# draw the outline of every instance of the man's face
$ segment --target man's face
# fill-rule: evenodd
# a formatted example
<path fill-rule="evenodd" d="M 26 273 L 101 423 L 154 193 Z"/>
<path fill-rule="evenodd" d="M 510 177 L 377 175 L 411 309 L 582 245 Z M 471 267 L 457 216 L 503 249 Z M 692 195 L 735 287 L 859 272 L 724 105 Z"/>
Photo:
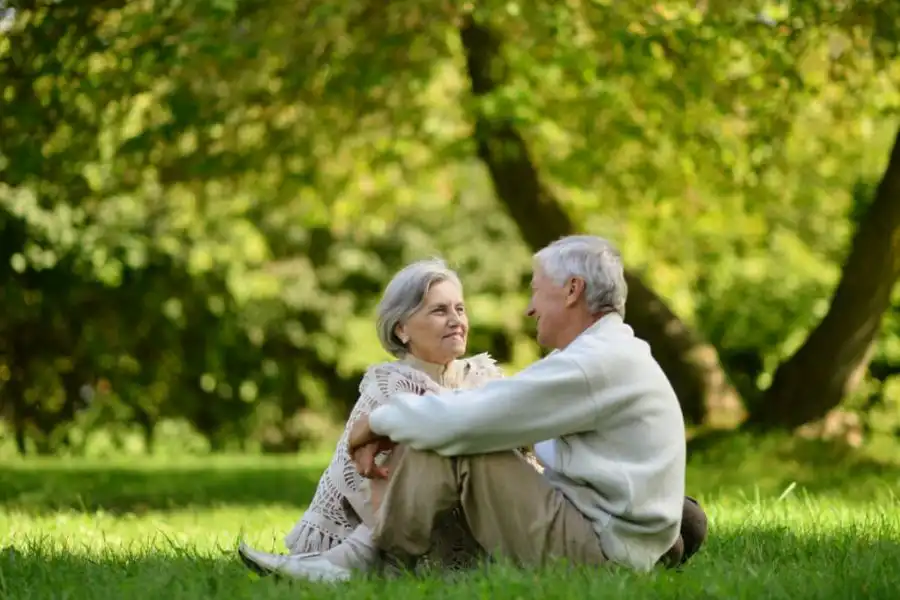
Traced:
<path fill-rule="evenodd" d="M 537 341 L 542 346 L 550 348 L 559 348 L 558 339 L 566 318 L 568 297 L 566 285 L 560 286 L 547 276 L 539 265 L 535 265 L 531 285 L 532 295 L 526 314 L 537 319 Z"/>

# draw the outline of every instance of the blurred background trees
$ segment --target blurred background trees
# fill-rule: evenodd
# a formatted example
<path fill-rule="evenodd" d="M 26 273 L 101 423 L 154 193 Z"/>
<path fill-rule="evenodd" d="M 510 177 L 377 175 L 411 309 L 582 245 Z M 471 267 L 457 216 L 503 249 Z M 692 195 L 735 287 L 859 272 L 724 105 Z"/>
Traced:
<path fill-rule="evenodd" d="M 209 448 L 291 452 L 317 442 L 355 401 L 360 374 L 370 362 L 386 359 L 375 338 L 372 309 L 391 274 L 410 260 L 440 253 L 462 273 L 473 324 L 470 349 L 490 352 L 513 371 L 541 356 L 524 317 L 531 251 L 567 233 L 588 232 L 610 237 L 622 248 L 629 270 L 628 322 L 649 342 L 675 385 L 694 430 L 783 429 L 858 440 L 900 436 L 900 297 L 892 293 L 900 270 L 900 119 L 900 4 L 872 0 L 849 5 L 692 2 L 488 2 L 478 4 L 350 1 L 342 3 L 240 0 L 54 2 L 33 0 L 0 5 L 0 421 L 8 447 L 24 453 L 83 452 L 93 435 L 111 436 L 113 446 L 138 435 L 147 449 L 166 426 L 202 439 Z"/>

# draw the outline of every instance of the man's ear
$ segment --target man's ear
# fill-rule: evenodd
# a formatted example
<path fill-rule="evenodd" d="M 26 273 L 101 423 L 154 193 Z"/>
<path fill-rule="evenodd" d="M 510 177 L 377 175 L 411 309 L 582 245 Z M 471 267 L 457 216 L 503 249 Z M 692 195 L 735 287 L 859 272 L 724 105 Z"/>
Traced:
<path fill-rule="evenodd" d="M 577 303 L 584 294 L 585 290 L 585 283 L 583 279 L 574 277 L 569 279 L 566 285 L 566 306 L 570 307 Z"/>

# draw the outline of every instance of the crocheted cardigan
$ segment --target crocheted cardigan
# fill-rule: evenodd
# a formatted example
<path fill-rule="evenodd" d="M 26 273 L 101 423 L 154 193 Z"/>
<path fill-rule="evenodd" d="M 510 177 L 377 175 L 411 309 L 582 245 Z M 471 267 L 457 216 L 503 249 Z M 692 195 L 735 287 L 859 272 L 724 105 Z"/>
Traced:
<path fill-rule="evenodd" d="M 410 356 L 403 360 L 373 365 L 366 371 L 359 388 L 360 396 L 351 413 L 330 464 L 321 476 L 316 492 L 308 509 L 286 537 L 284 542 L 291 554 L 325 551 L 337 545 L 362 524 L 361 516 L 366 510 L 366 480 L 358 474 L 348 457 L 347 446 L 349 432 L 356 420 L 387 401 L 396 392 L 410 392 L 419 394 L 436 393 L 452 389 L 472 389 L 503 376 L 502 371 L 488 354 L 480 354 L 469 358 L 457 360 L 446 368 L 420 361 Z M 436 524 L 434 545 L 425 562 L 437 563 L 446 568 L 464 567 L 478 557 L 480 549 L 468 533 L 459 514 L 455 510 Z"/>

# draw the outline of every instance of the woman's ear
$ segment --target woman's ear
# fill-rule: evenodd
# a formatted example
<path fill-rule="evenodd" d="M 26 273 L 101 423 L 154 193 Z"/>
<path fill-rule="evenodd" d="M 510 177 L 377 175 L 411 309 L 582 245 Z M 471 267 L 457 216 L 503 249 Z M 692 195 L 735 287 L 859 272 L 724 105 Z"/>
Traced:
<path fill-rule="evenodd" d="M 404 344 L 408 343 L 409 339 L 408 335 L 405 333 L 405 329 L 402 325 L 398 324 L 394 329 L 394 333 L 399 340 Z"/>

